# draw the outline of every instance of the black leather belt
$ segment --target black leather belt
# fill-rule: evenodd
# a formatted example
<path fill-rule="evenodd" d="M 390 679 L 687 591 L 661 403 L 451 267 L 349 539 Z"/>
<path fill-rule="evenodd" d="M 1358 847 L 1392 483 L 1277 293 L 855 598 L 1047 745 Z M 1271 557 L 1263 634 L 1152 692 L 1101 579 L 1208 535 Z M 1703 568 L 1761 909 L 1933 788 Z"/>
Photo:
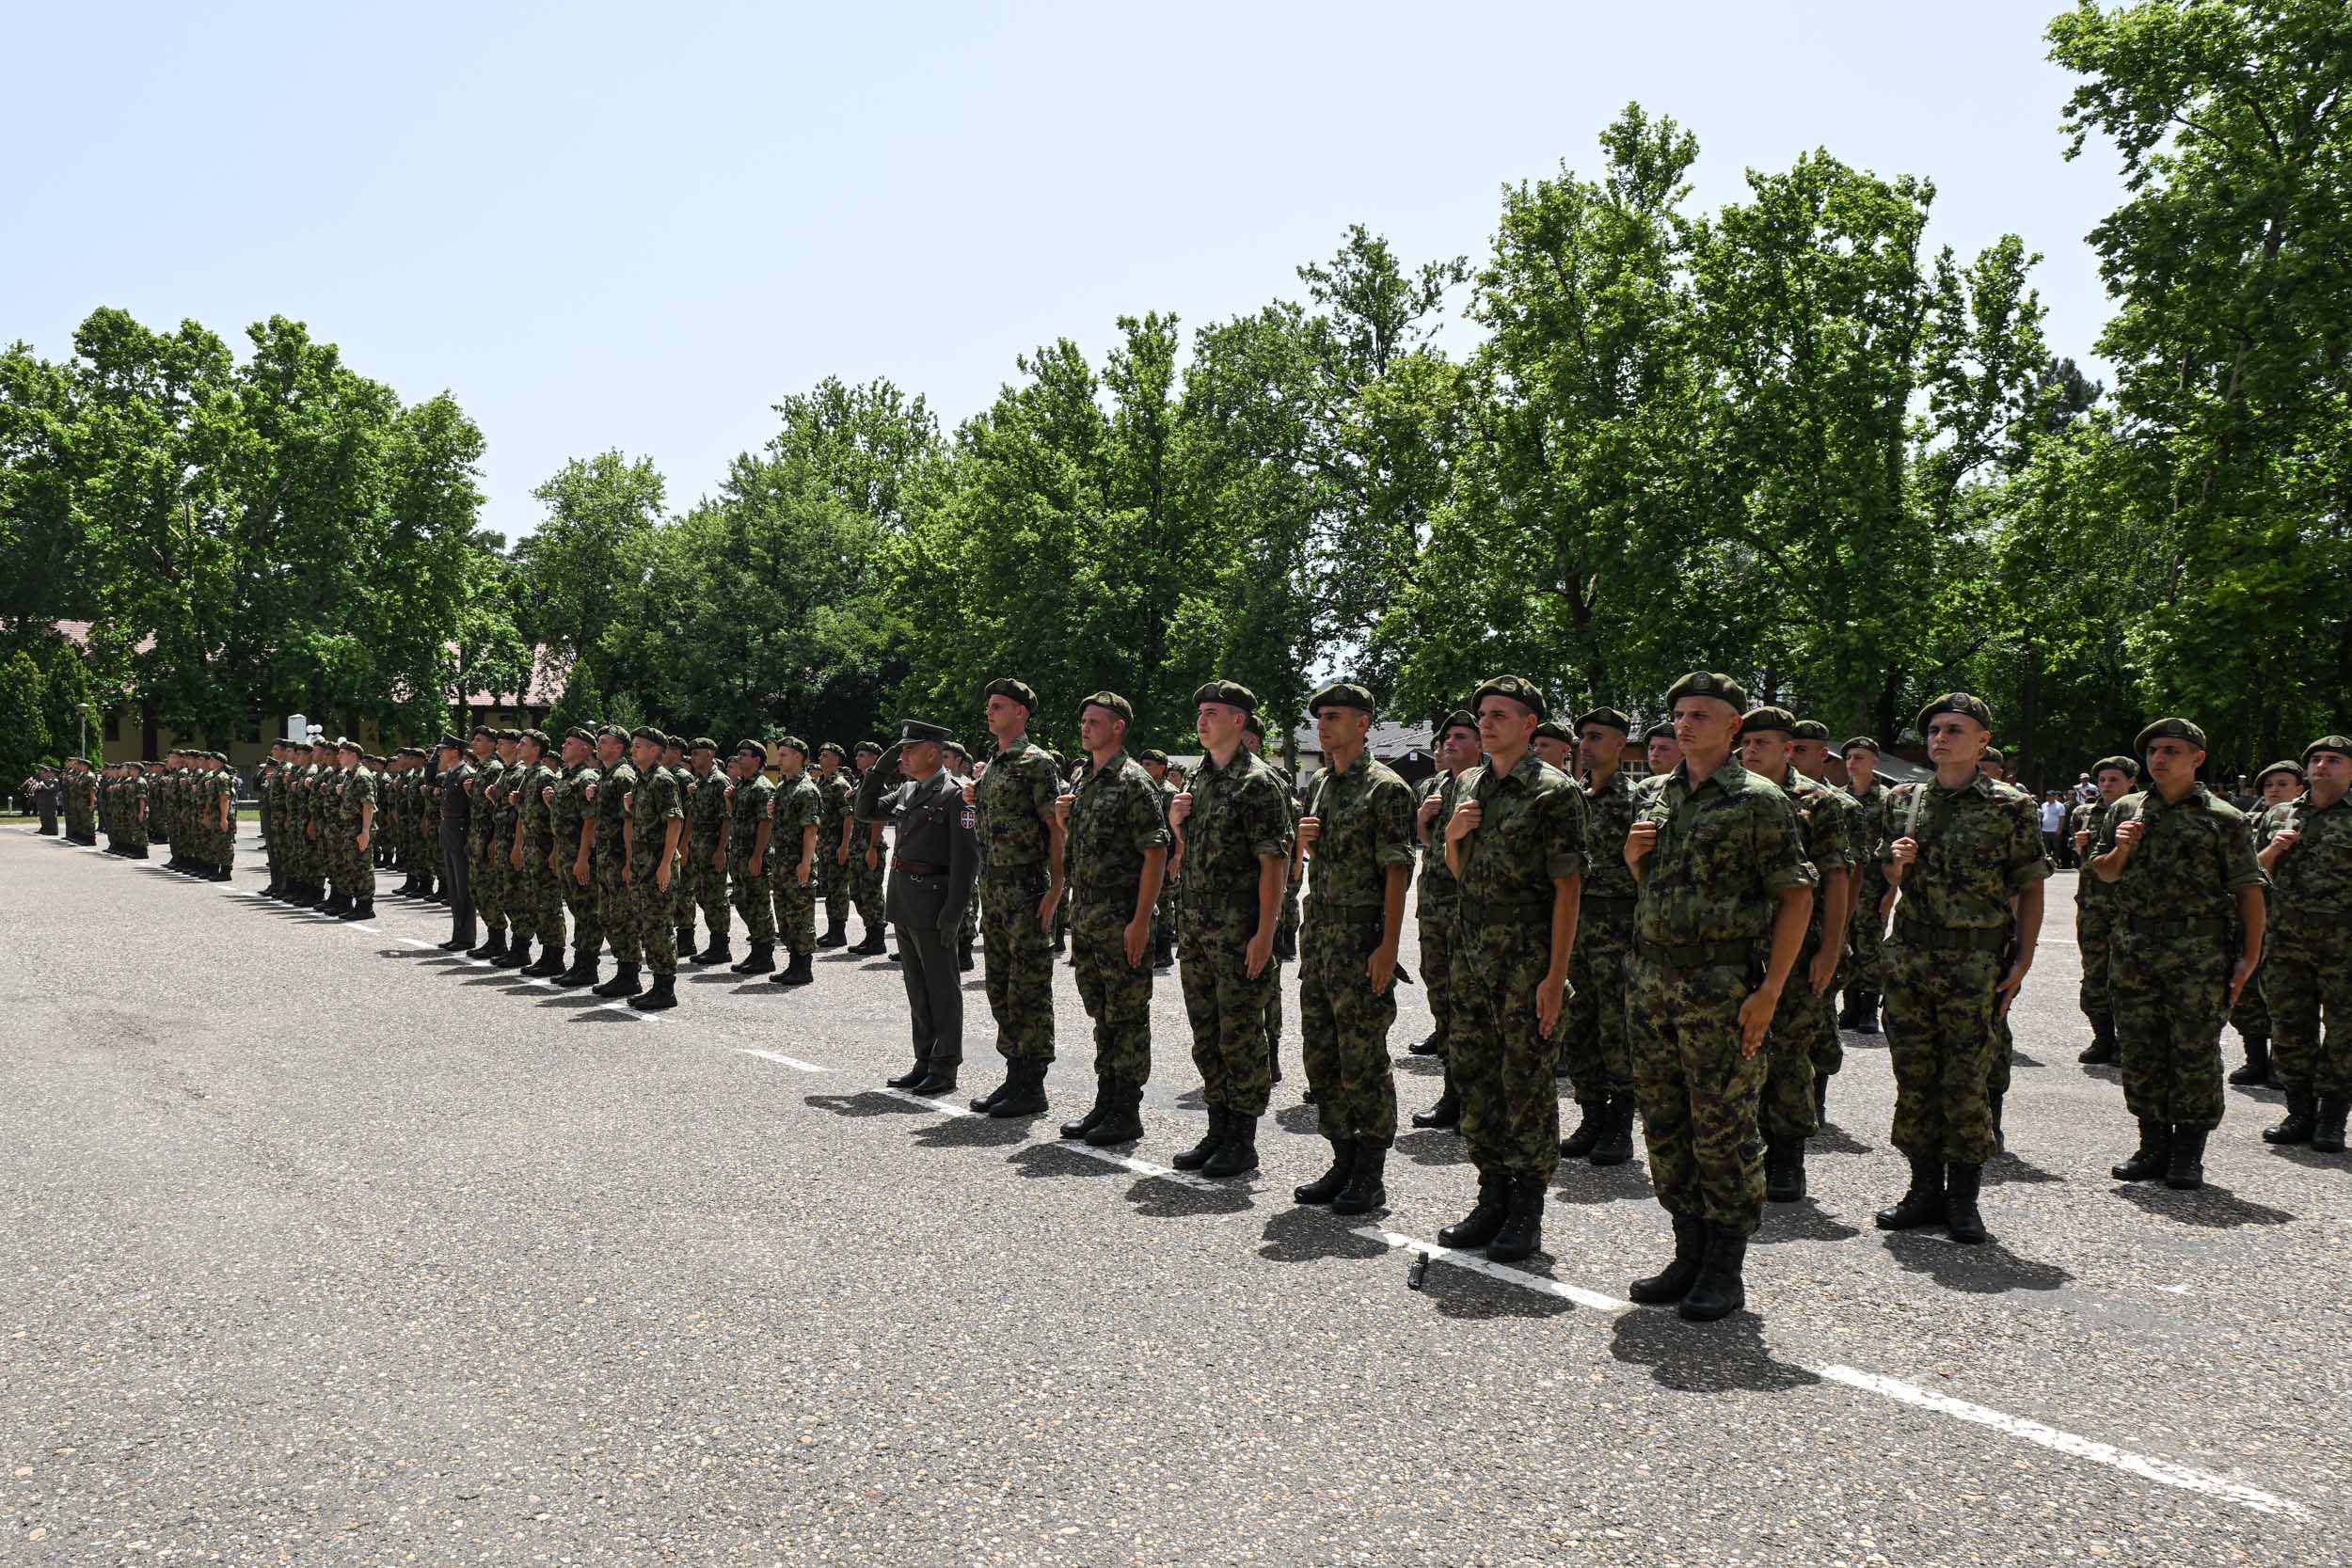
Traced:
<path fill-rule="evenodd" d="M 914 875 L 928 876 L 946 875 L 948 870 L 948 866 L 895 856 L 890 863 L 892 869 Z"/>
<path fill-rule="evenodd" d="M 1756 944 L 1743 942 L 1724 942 L 1673 944 L 1643 942 L 1636 944 L 1636 950 L 1641 957 L 1666 969 L 1684 970 L 1713 966 L 1746 966 L 1756 955 Z"/>

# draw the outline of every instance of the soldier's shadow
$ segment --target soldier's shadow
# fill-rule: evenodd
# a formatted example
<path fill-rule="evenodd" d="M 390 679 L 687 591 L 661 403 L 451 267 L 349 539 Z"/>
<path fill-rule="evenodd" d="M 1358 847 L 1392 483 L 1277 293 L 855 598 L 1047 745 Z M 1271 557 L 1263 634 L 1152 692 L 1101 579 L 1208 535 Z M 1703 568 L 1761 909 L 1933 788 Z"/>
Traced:
<path fill-rule="evenodd" d="M 1391 1250 L 1383 1241 L 1355 1234 L 1348 1227 L 1348 1218 L 1309 1207 L 1294 1207 L 1276 1213 L 1264 1227 L 1259 1257 L 1277 1262 L 1311 1262 L 1335 1259 L 1362 1259 L 1376 1258 Z"/>
<path fill-rule="evenodd" d="M 803 1103 L 813 1108 L 850 1117 L 864 1118 L 882 1116 L 932 1117 L 940 1113 L 922 1105 L 876 1089 L 834 1094 L 817 1094 L 804 1097 Z"/>
<path fill-rule="evenodd" d="M 1651 1199 L 1656 1195 L 1643 1161 L 1635 1160 L 1611 1166 L 1595 1166 L 1582 1160 L 1563 1160 L 1555 1176 L 1554 1198 L 1563 1203 L 1590 1205 Z"/>
<path fill-rule="evenodd" d="M 1414 1164 L 1427 1166 L 1449 1166 L 1462 1164 L 1468 1161 L 1467 1144 L 1454 1131 L 1447 1129 L 1422 1129 L 1399 1135 L 1392 1146 L 1394 1150 Z"/>
<path fill-rule="evenodd" d="M 1926 1275 L 1942 1288 L 1973 1294 L 1996 1294 L 2015 1291 L 2056 1291 L 2075 1277 L 2058 1266 L 2018 1256 L 1996 1237 L 1983 1243 L 1972 1245 L 1957 1244 L 1942 1235 L 1919 1231 L 1888 1232 L 1883 1244 L 1888 1254 L 1907 1272 Z"/>
<path fill-rule="evenodd" d="M 2275 1226 L 2287 1224 L 2297 1217 L 2288 1212 L 2238 1197 L 2231 1190 L 2210 1182 L 2196 1190 L 2182 1193 L 2157 1183 L 2118 1183 L 2114 1195 L 2155 1218 L 2181 1225 L 2202 1228 L 2232 1229 L 2252 1225 Z"/>
<path fill-rule="evenodd" d="M 999 1148 L 1028 1141 L 1028 1121 L 1036 1118 L 993 1118 L 984 1115 L 967 1116 L 946 1115 L 938 1121 L 914 1130 L 913 1141 L 927 1148 Z"/>
<path fill-rule="evenodd" d="M 1981 1168 L 1983 1184 L 1988 1185 L 2035 1185 L 2061 1183 L 2067 1179 L 2032 1164 L 2011 1150 L 2001 1150 Z"/>
<path fill-rule="evenodd" d="M 1793 1204 L 1766 1204 L 1760 1227 L 1751 1239 L 1754 1244 L 1762 1245 L 1799 1242 L 1848 1241 L 1861 1234 L 1858 1228 L 1836 1220 L 1819 1206 L 1818 1200 L 1808 1197 Z"/>
<path fill-rule="evenodd" d="M 1836 1121 L 1831 1119 L 1821 1131 L 1811 1135 L 1805 1144 L 1808 1153 L 1846 1155 L 1866 1155 L 1875 1152 L 1874 1147 L 1861 1142 Z"/>
<path fill-rule="evenodd" d="M 1429 1260 L 1419 1290 L 1444 1318 L 1473 1322 L 1507 1319 L 1551 1319 L 1581 1310 L 1578 1305 L 1565 1297 L 1516 1286 L 1473 1269 L 1455 1266 L 1455 1260 L 1481 1258 L 1476 1251 L 1458 1254 L 1440 1248 L 1428 1250 Z M 1549 1253 L 1539 1251 L 1512 1268 L 1546 1279 L 1553 1277 L 1554 1261 Z"/>
<path fill-rule="evenodd" d="M 1130 1174 L 1123 1167 L 1083 1151 L 1087 1146 L 1057 1141 L 1027 1143 L 1005 1162 L 1025 1179 L 1036 1180 L 1065 1177 L 1105 1178 Z"/>
<path fill-rule="evenodd" d="M 1621 1314 L 1614 1327 L 1610 1353 L 1618 1362 L 1649 1368 L 1653 1383 L 1673 1391 L 1703 1393 L 1748 1392 L 1779 1393 L 1819 1385 L 1820 1378 L 1805 1368 L 1775 1359 L 1761 1339 L 1761 1318 L 1747 1308 L 1713 1323 L 1686 1323 L 1671 1309 L 1639 1308 Z"/>
<path fill-rule="evenodd" d="M 1211 1187 L 1196 1187 L 1155 1176 L 1138 1179 L 1125 1196 L 1138 1216 L 1159 1218 L 1200 1218 L 1242 1212 L 1254 1208 L 1255 1177 L 1219 1182 Z"/>

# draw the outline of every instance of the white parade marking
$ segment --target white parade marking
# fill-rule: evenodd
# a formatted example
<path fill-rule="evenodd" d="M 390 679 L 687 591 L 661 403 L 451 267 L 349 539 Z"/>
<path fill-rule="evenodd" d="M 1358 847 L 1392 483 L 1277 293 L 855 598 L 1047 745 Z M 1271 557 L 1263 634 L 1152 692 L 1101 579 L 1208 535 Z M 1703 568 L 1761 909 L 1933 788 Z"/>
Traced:
<path fill-rule="evenodd" d="M 812 1073 L 826 1072 L 827 1069 L 791 1056 L 771 1051 L 747 1048 L 736 1048 L 742 1053 L 779 1063 L 801 1071 Z"/>

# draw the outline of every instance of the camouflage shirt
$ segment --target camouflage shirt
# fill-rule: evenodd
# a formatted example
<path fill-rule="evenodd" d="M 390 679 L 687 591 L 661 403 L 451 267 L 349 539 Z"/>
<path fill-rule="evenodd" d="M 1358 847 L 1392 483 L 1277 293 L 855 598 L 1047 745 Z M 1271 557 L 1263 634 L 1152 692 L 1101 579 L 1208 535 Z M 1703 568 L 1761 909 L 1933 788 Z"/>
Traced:
<path fill-rule="evenodd" d="M 1104 767 L 1094 768 L 1073 789 L 1067 851 L 1070 881 L 1077 895 L 1131 900 L 1140 882 L 1148 851 L 1171 843 L 1159 790 L 1144 768 L 1121 749 Z"/>
<path fill-rule="evenodd" d="M 2119 825 L 2135 820 L 2143 824 L 2143 833 L 2120 877 L 2113 883 L 2118 915 L 2164 920 L 2236 917 L 2235 889 L 2265 886 L 2268 880 L 2257 865 L 2245 815 L 2198 784 L 2178 801 L 2169 803 L 2153 788 L 2122 797 L 2103 814 L 2093 853 L 2103 856 L 2115 847 Z"/>
<path fill-rule="evenodd" d="M 475 764 L 473 803 L 469 831 L 471 844 L 478 851 L 496 835 L 494 830 L 505 767 L 494 753 Z M 511 829 L 511 816 L 506 825 Z"/>
<path fill-rule="evenodd" d="M 1047 864 L 1055 801 L 1060 792 L 1060 782 L 1051 755 L 1025 738 L 997 754 L 975 787 L 976 832 L 983 869 Z"/>
<path fill-rule="evenodd" d="M 1553 903 L 1555 879 L 1581 876 L 1587 867 L 1588 823 L 1583 793 L 1565 774 L 1545 764 L 1530 750 L 1507 774 L 1498 774 L 1485 762 L 1465 771 L 1453 786 L 1455 804 L 1474 800 L 1481 805 L 1480 824 L 1460 842 L 1458 879 L 1466 910 L 1518 910 L 1548 917 Z"/>
<path fill-rule="evenodd" d="M 766 806 L 773 823 L 765 870 L 775 879 L 795 879 L 802 857 L 805 828 L 818 825 L 821 810 L 820 796 L 813 782 L 804 774 L 778 782 Z"/>
<path fill-rule="evenodd" d="M 627 799 L 640 782 L 640 777 L 632 763 L 623 760 L 589 785 L 595 817 L 594 856 L 599 862 L 617 864 L 622 861 L 625 842 L 622 825 L 628 816 Z"/>
<path fill-rule="evenodd" d="M 1276 774 L 1245 746 L 1222 768 L 1205 754 L 1190 780 L 1191 810 L 1181 829 L 1184 841 L 1184 894 L 1185 910 L 1207 925 L 1232 920 L 1254 926 L 1261 857 L 1287 859 L 1292 844 L 1290 805 Z"/>
<path fill-rule="evenodd" d="M 341 825 L 355 835 L 358 829 L 365 807 L 376 799 L 376 775 L 363 767 L 358 767 L 342 774 L 338 782 L 337 801 L 337 819 Z"/>
<path fill-rule="evenodd" d="M 629 827 L 630 863 L 633 874 L 642 877 L 651 876 L 662 861 L 667 821 L 683 818 L 683 809 L 675 774 L 657 765 L 625 788 L 613 791 L 625 795 Z"/>
<path fill-rule="evenodd" d="M 1587 864 L 1581 890 L 1584 898 L 1636 898 L 1639 887 L 1624 857 L 1626 843 L 1640 808 L 1634 779 L 1621 767 L 1599 788 L 1585 787 L 1588 814 Z"/>
<path fill-rule="evenodd" d="M 1805 858 L 1797 816 L 1782 788 L 1728 757 L 1707 780 L 1692 786 L 1686 763 L 1645 782 L 1639 794 L 1640 820 L 1658 824 L 1657 839 L 1643 864 L 1635 924 L 1636 939 L 1644 946 L 1685 947 L 1702 944 L 1762 942 L 1771 930 L 1782 890 L 1818 885 L 1818 873 Z"/>
<path fill-rule="evenodd" d="M 2282 931 L 2340 929 L 2352 921 L 2352 794 L 2323 809 L 2313 805 L 2308 792 L 2295 801 L 2268 808 L 2257 821 L 2257 843 L 2265 848 L 2278 833 L 2292 829 L 2301 834 L 2296 845 L 2279 857 L 2271 874 L 2272 906 Z"/>
<path fill-rule="evenodd" d="M 552 819 L 543 791 L 553 784 L 558 775 L 555 769 L 543 761 L 526 768 L 516 789 L 517 820 L 521 829 L 526 863 L 544 863 L 552 839 Z"/>
<path fill-rule="evenodd" d="M 847 773 L 837 770 L 830 776 L 811 776 L 819 797 L 819 827 L 818 852 L 820 863 L 836 860 L 844 838 L 843 824 L 854 818 L 853 784 Z"/>
<path fill-rule="evenodd" d="M 1319 909 L 1381 909 L 1385 903 L 1387 873 L 1391 866 L 1411 867 L 1416 855 L 1413 792 L 1397 774 L 1365 752 L 1345 771 L 1327 767 L 1318 771 L 1310 784 L 1303 816 L 1316 817 L 1321 825 L 1308 867 L 1310 915 Z"/>
<path fill-rule="evenodd" d="M 728 836 L 728 854 L 730 866 L 739 871 L 747 868 L 757 846 L 758 831 L 761 822 L 769 818 L 776 786 L 762 771 L 735 784 Z"/>
<path fill-rule="evenodd" d="M 691 777 L 685 796 L 689 841 L 705 852 L 717 846 L 728 822 L 728 803 L 725 797 L 728 781 L 724 773 L 715 768 L 706 774 Z"/>
<path fill-rule="evenodd" d="M 1817 879 L 1833 872 L 1851 869 L 1857 858 L 1851 832 L 1859 809 L 1851 796 L 1807 777 L 1790 767 L 1781 784 L 1797 816 L 1804 857 L 1814 866 Z M 1818 895 L 1813 902 L 1801 958 L 1809 958 L 1820 950 L 1825 919 L 1825 900 Z"/>
<path fill-rule="evenodd" d="M 1438 915 L 1450 920 L 1460 895 L 1459 883 L 1445 863 L 1445 827 L 1455 803 L 1453 788 L 1457 776 L 1442 768 L 1420 785 L 1415 800 L 1416 814 L 1422 802 L 1435 796 L 1440 802 L 1438 811 L 1428 825 L 1426 840 L 1421 844 L 1421 864 L 1415 906 L 1418 913 Z"/>
<path fill-rule="evenodd" d="M 2036 803 L 2024 791 L 1979 773 L 1958 789 L 1946 789 L 1932 779 L 1891 788 L 1885 808 L 1887 859 L 1895 842 L 1908 835 L 1919 844 L 1918 857 L 1903 873 L 1898 920 L 1943 929 L 2000 929 L 2010 924 L 2010 899 L 2025 887 L 2053 873 L 2041 839 Z"/>
<path fill-rule="evenodd" d="M 593 768 L 583 764 L 566 768 L 554 783 L 555 796 L 549 811 L 554 850 L 566 862 L 576 861 L 581 829 L 593 808 L 587 799 L 589 788 L 599 781 L 599 773 Z"/>

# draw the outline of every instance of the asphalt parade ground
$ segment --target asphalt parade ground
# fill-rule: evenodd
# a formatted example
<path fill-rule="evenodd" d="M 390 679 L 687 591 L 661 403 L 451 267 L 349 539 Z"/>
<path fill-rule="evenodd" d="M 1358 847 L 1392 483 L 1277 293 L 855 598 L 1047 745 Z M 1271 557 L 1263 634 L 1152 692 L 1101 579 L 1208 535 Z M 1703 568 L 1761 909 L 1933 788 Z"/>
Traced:
<path fill-rule="evenodd" d="M 2080 1068 L 2070 874 L 2050 884 L 2050 920 L 2018 1010 L 2007 1153 L 1985 1173 L 1986 1246 L 1875 1231 L 1868 1217 L 1903 1187 L 1883 1041 L 1851 1036 L 1803 1204 L 1772 1207 L 1747 1261 L 1748 1310 L 1708 1326 L 1624 1300 L 1671 1246 L 1642 1166 L 1562 1165 L 1537 1259 L 1506 1268 L 1434 1247 L 1474 1187 L 1452 1132 L 1406 1132 L 1390 1162 L 1390 1211 L 1367 1223 L 1293 1206 L 1289 1191 L 1328 1163 L 1301 1094 L 1295 1007 L 1258 1174 L 1220 1184 L 1167 1169 L 1203 1117 L 1175 976 L 1159 976 L 1144 1141 L 1100 1151 L 1055 1136 L 1092 1098 L 1089 1035 L 1067 968 L 1057 966 L 1051 1113 L 1005 1122 L 962 1111 L 1000 1077 L 978 974 L 968 976 L 964 1093 L 942 1105 L 882 1088 L 910 1058 L 896 966 L 827 951 L 805 990 L 685 968 L 677 1010 L 652 1017 L 440 953 L 446 911 L 388 896 L 358 925 L 256 899 L 266 874 L 248 831 L 231 884 L 203 883 L 10 828 L 0 834 L 6 1048 L 0 1052 L 0 1561 L 47 1562 L 1152 1564 L 2326 1563 L 2351 1557 L 2352 1161 L 2261 1145 L 2280 1096 L 2233 1088 L 2201 1193 L 2117 1184 L 2106 1170 L 2134 1145 L 2112 1069 Z M 1407 988 L 1392 1041 L 1405 1111 L 1436 1098 L 1436 1067 L 1404 1050 L 1428 1031 L 1425 999 Z"/>

